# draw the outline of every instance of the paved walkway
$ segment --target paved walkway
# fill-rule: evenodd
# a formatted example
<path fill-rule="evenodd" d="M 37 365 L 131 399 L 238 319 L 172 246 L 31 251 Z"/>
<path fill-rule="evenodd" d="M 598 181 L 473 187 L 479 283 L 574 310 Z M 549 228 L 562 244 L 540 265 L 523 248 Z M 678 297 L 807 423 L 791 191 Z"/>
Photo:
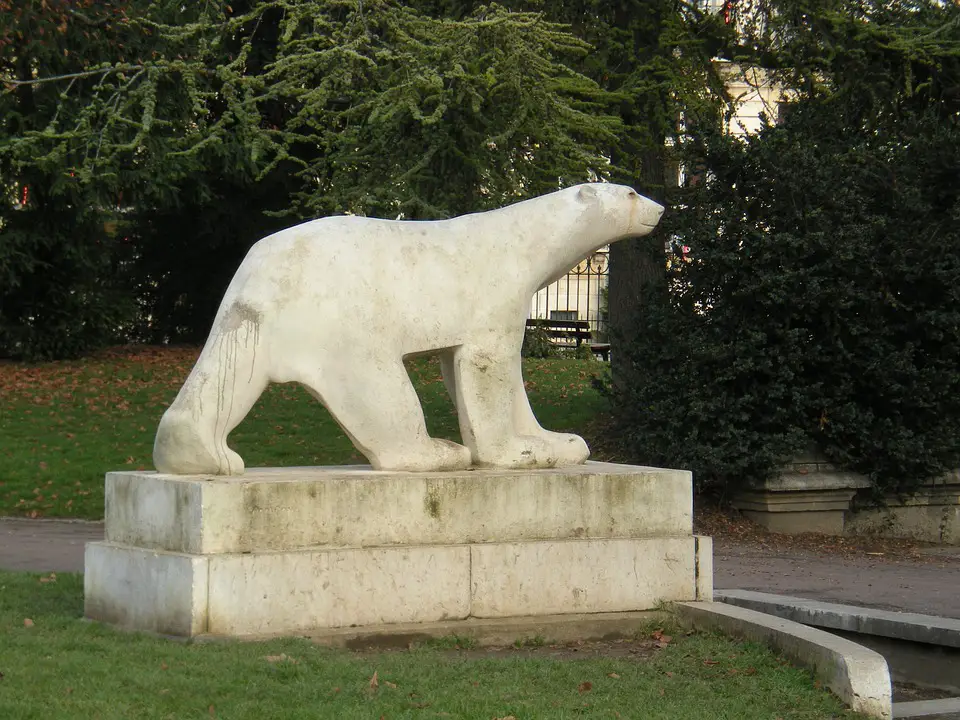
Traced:
<path fill-rule="evenodd" d="M 85 542 L 102 540 L 104 531 L 102 523 L 74 521 L 58 521 L 0 518 L 0 570 L 26 570 L 40 572 L 82 572 Z"/>
<path fill-rule="evenodd" d="M 752 545 L 730 543 L 720 540 L 715 547 L 715 584 L 716 588 L 754 590 L 826 601 L 935 615 L 960 619 L 960 547 L 944 547 L 920 561 L 889 560 L 883 557 L 863 556 L 852 558 L 802 551 L 786 551 L 771 555 L 771 550 Z M 98 523 L 0 518 L 0 569 L 46 572 L 81 572 L 83 568 L 83 551 L 85 542 L 103 539 L 103 525 Z"/>
<path fill-rule="evenodd" d="M 843 557 L 804 551 L 784 551 L 772 556 L 769 548 L 721 542 L 715 543 L 715 588 L 752 590 L 824 601 L 956 618 L 960 619 L 960 547 L 941 547 L 919 561 L 895 560 L 872 556 Z"/>

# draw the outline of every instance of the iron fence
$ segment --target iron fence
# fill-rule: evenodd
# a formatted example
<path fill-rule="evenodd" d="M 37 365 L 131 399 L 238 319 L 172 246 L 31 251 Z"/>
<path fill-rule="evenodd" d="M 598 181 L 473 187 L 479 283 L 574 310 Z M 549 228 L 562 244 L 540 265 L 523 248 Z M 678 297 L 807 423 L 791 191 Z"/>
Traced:
<path fill-rule="evenodd" d="M 606 289 L 608 284 L 609 264 L 608 250 L 604 249 L 583 260 L 564 277 L 538 291 L 531 300 L 530 318 L 567 321 L 579 320 L 588 321 L 593 341 L 605 341 L 607 328 Z"/>

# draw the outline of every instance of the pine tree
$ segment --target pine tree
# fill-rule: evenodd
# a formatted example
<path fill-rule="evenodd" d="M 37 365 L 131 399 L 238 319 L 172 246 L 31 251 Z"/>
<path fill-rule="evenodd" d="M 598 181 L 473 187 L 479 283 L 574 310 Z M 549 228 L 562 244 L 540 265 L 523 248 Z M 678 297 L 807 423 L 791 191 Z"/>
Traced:
<path fill-rule="evenodd" d="M 1 104 L 5 123 L 0 141 L 0 176 L 11 191 L 30 187 L 28 211 L 16 210 L 12 193 L 0 209 L 5 251 L 0 269 L 5 276 L 0 324 L 0 356 L 72 355 L 134 330 L 149 338 L 195 337 L 213 312 L 212 302 L 254 238 L 243 229 L 268 229 L 263 213 L 292 220 L 314 215 L 347 212 L 393 217 L 434 218 L 495 206 L 595 175 L 606 162 L 602 150 L 613 139 L 618 121 L 588 103 L 596 84 L 570 67 L 588 46 L 563 28 L 534 13 L 512 12 L 491 5 L 458 20 L 435 17 L 388 0 L 295 0 L 180 3 L 163 0 L 81 4 L 45 0 L 3 17 L 0 38 L 10 37 L 0 57 Z M 179 250 L 200 248 L 191 284 L 172 282 L 188 273 Z M 31 46 L 24 37 L 53 36 L 50 46 Z M 219 223 L 225 205 L 244 222 Z M 178 316 L 165 326 L 158 314 Z"/>

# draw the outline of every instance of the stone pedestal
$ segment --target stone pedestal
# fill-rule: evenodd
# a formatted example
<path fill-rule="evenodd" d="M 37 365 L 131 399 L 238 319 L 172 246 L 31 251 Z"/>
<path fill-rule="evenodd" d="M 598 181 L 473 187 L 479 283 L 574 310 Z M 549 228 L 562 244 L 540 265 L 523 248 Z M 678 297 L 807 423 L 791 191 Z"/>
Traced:
<path fill-rule="evenodd" d="M 850 503 L 858 489 L 869 487 L 869 482 L 865 477 L 839 471 L 825 462 L 799 462 L 794 463 L 780 475 L 735 496 L 731 504 L 750 519 L 774 532 L 788 534 L 814 532 L 832 535 L 843 535 Z"/>
<path fill-rule="evenodd" d="M 648 610 L 661 602 L 712 598 L 712 547 L 709 539 L 692 536 L 692 480 L 688 472 L 598 463 L 560 469 L 519 471 L 481 470 L 423 474 L 374 471 L 366 466 L 311 468 L 253 469 L 238 477 L 176 476 L 145 472 L 117 472 L 106 475 L 106 540 L 86 546 L 85 609 L 87 617 L 127 628 L 183 636 L 208 635 L 241 636 L 302 633 L 322 629 L 464 619 Z"/>

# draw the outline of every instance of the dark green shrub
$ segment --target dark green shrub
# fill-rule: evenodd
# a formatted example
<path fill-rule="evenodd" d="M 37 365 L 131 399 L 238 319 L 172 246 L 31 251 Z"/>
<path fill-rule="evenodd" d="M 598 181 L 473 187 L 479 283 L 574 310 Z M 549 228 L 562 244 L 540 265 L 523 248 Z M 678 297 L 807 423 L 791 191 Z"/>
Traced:
<path fill-rule="evenodd" d="M 521 352 L 523 357 L 536 358 L 544 358 L 555 357 L 559 355 L 559 350 L 550 337 L 545 324 L 537 322 L 532 327 L 528 326 L 525 331 Z"/>
<path fill-rule="evenodd" d="M 880 489 L 905 487 L 960 464 L 960 120 L 915 112 L 867 132 L 851 126 L 842 106 L 825 97 L 799 102 L 785 122 L 744 143 L 716 136 L 695 150 L 711 173 L 694 189 L 681 196 L 663 223 L 663 231 L 691 250 L 692 262 L 673 266 L 670 293 L 652 293 L 637 342 L 622 350 L 624 365 L 611 394 L 625 442 L 638 461 L 693 469 L 700 485 L 728 489 L 772 475 L 783 462 L 811 443 L 844 468 L 868 474 Z"/>
<path fill-rule="evenodd" d="M 584 342 L 577 346 L 563 349 L 564 353 L 578 360 L 591 360 L 595 357 L 589 343 Z"/>

